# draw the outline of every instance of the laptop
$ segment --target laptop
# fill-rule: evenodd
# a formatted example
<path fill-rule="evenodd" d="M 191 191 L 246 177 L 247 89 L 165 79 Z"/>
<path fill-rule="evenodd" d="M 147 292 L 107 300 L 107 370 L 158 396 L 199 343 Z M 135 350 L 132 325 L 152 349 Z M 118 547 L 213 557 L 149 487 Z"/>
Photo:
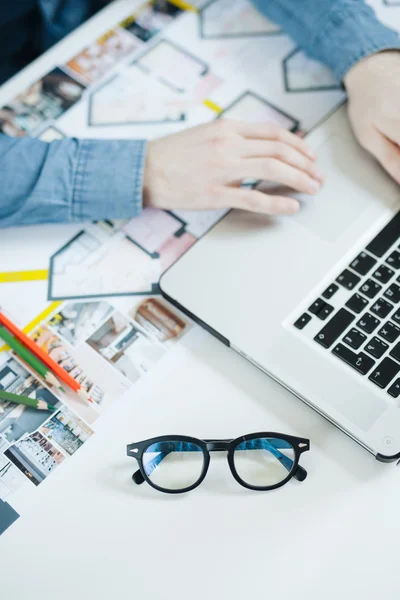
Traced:
<path fill-rule="evenodd" d="M 337 426 L 381 461 L 388 462 L 400 459 L 400 190 L 374 159 L 361 148 L 353 136 L 347 117 L 345 104 L 309 134 L 306 142 L 318 155 L 318 164 L 326 176 L 325 186 L 315 198 L 296 194 L 302 205 L 300 212 L 290 217 L 269 217 L 233 210 L 173 265 L 162 277 L 160 285 L 165 297 L 216 336 Z"/>

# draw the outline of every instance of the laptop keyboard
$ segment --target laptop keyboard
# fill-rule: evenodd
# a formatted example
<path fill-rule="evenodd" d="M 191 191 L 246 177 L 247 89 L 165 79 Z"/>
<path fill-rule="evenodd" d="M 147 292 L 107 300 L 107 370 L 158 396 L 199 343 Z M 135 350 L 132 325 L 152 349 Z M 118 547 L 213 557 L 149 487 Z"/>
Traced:
<path fill-rule="evenodd" d="M 295 322 L 294 327 L 305 332 L 312 330 L 312 338 L 320 347 L 329 352 L 362 376 L 394 398 L 400 397 L 400 210 L 395 216 L 370 243 L 336 278 Z M 334 299 L 340 296 L 340 303 Z"/>

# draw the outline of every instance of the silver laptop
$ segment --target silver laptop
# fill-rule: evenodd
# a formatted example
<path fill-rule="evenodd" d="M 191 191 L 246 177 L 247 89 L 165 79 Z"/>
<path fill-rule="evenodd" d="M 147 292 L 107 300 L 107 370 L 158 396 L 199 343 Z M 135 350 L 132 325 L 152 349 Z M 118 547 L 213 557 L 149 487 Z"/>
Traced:
<path fill-rule="evenodd" d="M 318 164 L 326 175 L 326 184 L 315 198 L 296 195 L 302 203 L 302 210 L 293 217 L 271 218 L 233 210 L 174 265 L 161 279 L 161 289 L 165 296 L 224 342 L 328 419 L 382 461 L 400 459 L 400 189 L 374 160 L 361 149 L 352 134 L 344 105 L 308 136 L 308 144 L 319 156 Z"/>

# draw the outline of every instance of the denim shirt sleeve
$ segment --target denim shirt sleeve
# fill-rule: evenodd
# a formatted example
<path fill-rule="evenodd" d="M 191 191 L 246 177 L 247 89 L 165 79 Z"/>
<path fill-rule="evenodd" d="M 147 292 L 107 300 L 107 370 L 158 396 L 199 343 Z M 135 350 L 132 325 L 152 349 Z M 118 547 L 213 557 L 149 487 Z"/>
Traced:
<path fill-rule="evenodd" d="M 312 57 L 324 63 L 331 69 L 340 83 L 351 67 L 363 58 L 383 50 L 400 49 L 400 38 L 398 33 L 383 25 L 377 18 L 372 8 L 367 5 L 363 0 L 252 0 L 256 7 L 263 13 L 277 23 Z"/>
<path fill-rule="evenodd" d="M 26 138 L 13 138 L 0 134 L 0 227 L 44 223 L 67 223 L 111 219 L 128 218 L 138 215 L 142 208 L 142 191 L 146 144 L 144 140 L 80 140 L 73 138 L 53 142 L 49 144 L 36 139 Z"/>

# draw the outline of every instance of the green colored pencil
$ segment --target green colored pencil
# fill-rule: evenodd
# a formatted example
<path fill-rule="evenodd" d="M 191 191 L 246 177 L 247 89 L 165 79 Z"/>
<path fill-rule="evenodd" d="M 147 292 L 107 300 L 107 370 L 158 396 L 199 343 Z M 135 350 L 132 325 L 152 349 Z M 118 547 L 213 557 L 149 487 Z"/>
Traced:
<path fill-rule="evenodd" d="M 24 361 L 37 373 L 49 384 L 60 388 L 60 383 L 44 364 L 25 346 L 18 341 L 6 328 L 0 326 L 0 336 L 7 345 Z"/>
<path fill-rule="evenodd" d="M 36 399 L 10 393 L 0 390 L 0 400 L 24 405 L 40 410 L 55 411 L 56 407 L 40 399 L 38 400 Z"/>

